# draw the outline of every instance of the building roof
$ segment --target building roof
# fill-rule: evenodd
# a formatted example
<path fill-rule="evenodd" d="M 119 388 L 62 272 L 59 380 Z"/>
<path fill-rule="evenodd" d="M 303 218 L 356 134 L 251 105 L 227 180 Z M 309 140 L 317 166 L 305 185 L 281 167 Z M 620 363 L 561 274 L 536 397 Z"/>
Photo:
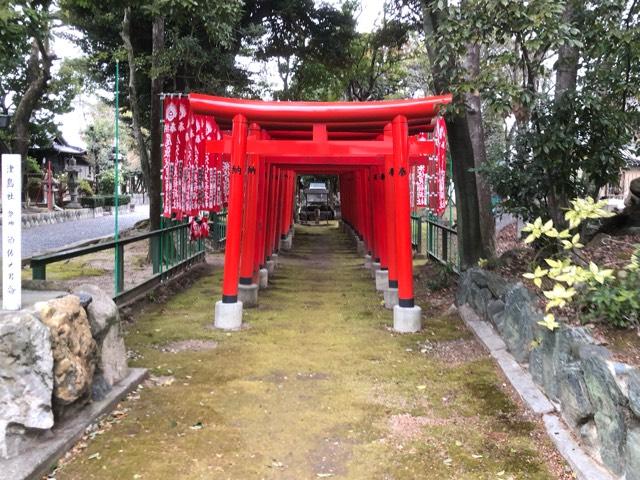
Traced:
<path fill-rule="evenodd" d="M 71 156 L 84 163 L 91 164 L 87 156 L 87 150 L 83 148 L 70 145 L 61 135 L 54 137 L 49 146 L 43 147 L 34 146 L 29 149 L 29 153 L 32 155 L 45 157 L 52 154 L 56 154 L 62 156 Z"/>
<path fill-rule="evenodd" d="M 87 153 L 86 149 L 70 145 L 62 136 L 56 136 L 52 142 L 51 148 L 56 151 L 60 153 L 65 153 L 73 155 L 86 155 Z"/>

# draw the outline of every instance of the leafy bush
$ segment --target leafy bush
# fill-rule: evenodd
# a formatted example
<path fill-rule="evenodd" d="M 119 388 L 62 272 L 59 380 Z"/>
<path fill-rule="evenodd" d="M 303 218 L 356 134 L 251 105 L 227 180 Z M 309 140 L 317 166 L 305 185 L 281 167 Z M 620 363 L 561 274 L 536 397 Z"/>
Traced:
<path fill-rule="evenodd" d="M 81 205 L 86 208 L 109 207 L 113 207 L 115 204 L 115 195 L 95 195 L 93 196 L 80 198 Z M 126 195 L 120 195 L 118 198 L 118 202 L 119 206 L 121 206 L 129 204 L 131 200 L 131 197 Z"/>
<path fill-rule="evenodd" d="M 563 308 L 576 300 L 578 293 L 589 292 L 599 289 L 606 289 L 605 285 L 615 278 L 613 270 L 601 268 L 591 261 L 588 265 L 575 264 L 576 253 L 585 246 L 581 242 L 580 234 L 576 232 L 583 221 L 611 216 L 604 208 L 606 201 L 595 202 L 592 198 L 577 198 L 571 201 L 572 208 L 565 212 L 564 220 L 570 227 L 561 231 L 557 229 L 551 219 L 545 222 L 539 217 L 532 223 L 528 223 L 521 231 L 530 233 L 525 239 L 525 243 L 531 243 L 541 239 L 554 243 L 558 250 L 562 252 L 544 260 L 548 269 L 537 266 L 533 272 L 524 273 L 524 277 L 532 281 L 534 285 L 540 289 L 547 300 L 545 309 L 547 313 L 544 318 L 539 324 L 552 331 L 560 326 L 552 310 Z M 551 290 L 546 288 L 552 286 Z"/>
<path fill-rule="evenodd" d="M 121 206 L 129 204 L 131 200 L 131 197 L 127 195 L 119 195 L 118 198 L 118 202 L 119 206 Z M 105 202 L 105 206 L 107 206 L 111 207 L 115 205 L 115 196 L 113 195 L 106 195 L 104 196 Z"/>
<path fill-rule="evenodd" d="M 37 174 L 41 175 L 42 173 L 42 169 L 40 165 L 37 160 L 32 157 L 27 157 L 25 163 L 25 172 L 28 174 Z"/>
<path fill-rule="evenodd" d="M 93 196 L 94 192 L 92 187 L 88 180 L 84 179 L 81 179 L 78 186 L 78 192 L 83 196 Z"/>
<path fill-rule="evenodd" d="M 620 328 L 625 328 L 632 325 L 640 325 L 640 246 L 638 246 L 632 257 L 631 262 L 625 269 L 618 272 L 615 278 L 608 283 L 606 288 L 592 288 L 585 292 L 580 300 L 585 317 L 584 321 L 597 321 L 607 323 Z"/>
<path fill-rule="evenodd" d="M 100 173 L 98 181 L 98 193 L 107 196 L 114 194 L 115 184 L 115 171 L 112 167 L 112 169 L 107 170 Z M 122 171 L 119 171 L 119 184 L 122 185 L 124 184 L 124 177 Z"/>
<path fill-rule="evenodd" d="M 104 196 L 89 196 L 85 197 L 81 197 L 80 200 L 82 207 L 87 208 L 95 208 L 104 206 Z"/>

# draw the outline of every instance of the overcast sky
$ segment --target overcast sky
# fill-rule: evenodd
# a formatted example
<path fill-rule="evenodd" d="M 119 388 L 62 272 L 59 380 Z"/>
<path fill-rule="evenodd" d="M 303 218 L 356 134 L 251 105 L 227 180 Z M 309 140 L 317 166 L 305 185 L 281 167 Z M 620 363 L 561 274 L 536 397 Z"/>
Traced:
<path fill-rule="evenodd" d="M 58 116 L 57 119 L 64 137 L 70 144 L 77 146 L 84 147 L 85 145 L 81 137 L 81 132 L 90 120 L 89 116 L 91 111 L 91 106 L 96 103 L 96 99 L 93 95 L 85 94 L 80 94 L 73 102 L 74 110 L 67 114 Z M 383 0 L 360 0 L 361 7 L 361 11 L 358 17 L 357 29 L 361 32 L 371 31 L 377 19 L 381 16 L 383 4 Z M 82 55 L 82 51 L 70 41 L 61 38 L 55 37 L 53 42 L 54 50 L 60 59 L 78 57 Z M 271 83 L 278 87 L 279 80 L 277 75 L 272 75 L 273 78 Z M 341 2 L 333 0 L 329 3 L 336 5 Z"/>

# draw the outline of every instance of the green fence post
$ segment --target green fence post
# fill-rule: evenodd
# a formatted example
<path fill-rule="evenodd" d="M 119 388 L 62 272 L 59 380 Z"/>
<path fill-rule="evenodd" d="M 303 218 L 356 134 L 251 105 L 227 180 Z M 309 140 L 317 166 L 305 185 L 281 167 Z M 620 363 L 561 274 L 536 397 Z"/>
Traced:
<path fill-rule="evenodd" d="M 117 254 L 116 258 L 118 263 L 116 266 L 116 289 L 115 294 L 117 295 L 121 293 L 124 289 L 124 245 L 120 244 L 116 245 Z"/>
<path fill-rule="evenodd" d="M 34 262 L 31 263 L 32 275 L 32 279 L 35 280 L 46 280 L 46 263 Z"/>
<path fill-rule="evenodd" d="M 161 234 L 157 234 L 150 237 L 151 254 L 153 274 L 158 274 L 161 270 Z"/>
<path fill-rule="evenodd" d="M 447 230 L 443 228 L 442 231 L 442 261 L 445 263 L 449 263 L 448 260 L 448 232 Z"/>

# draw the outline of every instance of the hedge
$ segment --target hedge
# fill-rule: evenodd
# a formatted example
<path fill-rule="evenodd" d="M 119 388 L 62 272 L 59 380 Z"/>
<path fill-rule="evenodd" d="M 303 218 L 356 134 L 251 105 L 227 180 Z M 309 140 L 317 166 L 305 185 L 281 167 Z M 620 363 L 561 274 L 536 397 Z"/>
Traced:
<path fill-rule="evenodd" d="M 95 195 L 88 197 L 82 197 L 80 200 L 81 205 L 86 208 L 109 207 L 114 206 L 115 202 L 115 195 Z M 127 195 L 119 195 L 118 202 L 120 206 L 129 204 L 131 200 L 131 197 Z"/>

